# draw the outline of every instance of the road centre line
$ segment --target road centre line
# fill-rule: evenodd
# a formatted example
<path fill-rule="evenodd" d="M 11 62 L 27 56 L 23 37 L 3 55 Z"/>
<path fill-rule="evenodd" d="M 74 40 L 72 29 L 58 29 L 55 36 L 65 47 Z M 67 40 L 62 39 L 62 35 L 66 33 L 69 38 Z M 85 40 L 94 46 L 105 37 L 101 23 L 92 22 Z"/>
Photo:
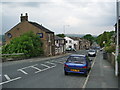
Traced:
<path fill-rule="evenodd" d="M 18 77 L 14 79 L 11 79 L 7 81 L 0 83 L 0 85 L 7 83 L 20 79 L 22 77 Z"/>
<path fill-rule="evenodd" d="M 84 83 L 82 88 L 85 89 L 86 86 L 89 78 L 90 76 L 91 70 L 90 70 L 88 75 L 85 81 L 85 83 Z M 92 66 L 93 67 L 95 63 L 96 57 L 95 57 L 92 65 L 91 68 L 92 70 Z"/>
<path fill-rule="evenodd" d="M 10 81 L 11 80 L 9 76 L 5 74 L 6 75 L 4 75 L 7 80 Z"/>
<path fill-rule="evenodd" d="M 21 69 L 16 70 L 19 71 L 20 71 L 25 74 L 29 74 L 28 73 Z"/>

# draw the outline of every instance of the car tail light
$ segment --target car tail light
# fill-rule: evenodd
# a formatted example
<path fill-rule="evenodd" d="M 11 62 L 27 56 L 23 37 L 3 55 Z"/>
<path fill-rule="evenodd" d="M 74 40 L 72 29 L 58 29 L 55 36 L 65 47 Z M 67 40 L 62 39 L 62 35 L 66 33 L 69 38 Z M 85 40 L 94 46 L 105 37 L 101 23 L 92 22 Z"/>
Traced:
<path fill-rule="evenodd" d="M 83 66 L 85 67 L 81 67 L 83 68 L 87 68 L 87 66 Z"/>
<path fill-rule="evenodd" d="M 68 67 L 68 65 L 64 64 L 64 67 Z"/>

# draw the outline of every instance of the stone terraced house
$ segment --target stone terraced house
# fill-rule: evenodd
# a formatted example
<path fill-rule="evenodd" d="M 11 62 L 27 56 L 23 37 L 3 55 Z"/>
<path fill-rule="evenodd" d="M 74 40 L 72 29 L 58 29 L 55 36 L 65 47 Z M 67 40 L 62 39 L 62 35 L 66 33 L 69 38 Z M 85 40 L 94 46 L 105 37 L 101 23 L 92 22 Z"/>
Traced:
<path fill-rule="evenodd" d="M 33 34 L 38 34 L 41 39 L 43 43 L 43 47 L 45 56 L 50 56 L 55 55 L 55 41 L 54 32 L 53 32 L 41 25 L 35 22 L 28 21 L 28 17 L 27 12 L 24 17 L 23 14 L 21 14 L 20 21 L 19 23 L 7 32 L 5 34 L 5 40 L 7 45 L 13 38 L 14 38 L 18 37 L 23 34 L 27 32 L 32 31 L 35 33 Z"/>

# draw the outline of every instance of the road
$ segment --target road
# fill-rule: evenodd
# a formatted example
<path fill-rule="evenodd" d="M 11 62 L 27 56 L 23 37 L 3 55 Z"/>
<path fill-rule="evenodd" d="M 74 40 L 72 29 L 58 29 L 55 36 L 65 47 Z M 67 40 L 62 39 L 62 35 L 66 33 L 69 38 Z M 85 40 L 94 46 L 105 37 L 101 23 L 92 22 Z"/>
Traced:
<path fill-rule="evenodd" d="M 63 64 L 66 60 L 68 56 L 69 55 L 64 56 L 57 58 L 46 60 L 42 60 L 42 61 L 38 58 L 36 61 L 35 58 L 29 61 L 30 60 L 25 60 L 14 62 L 6 62 L 2 64 L 2 74 L 1 72 L 0 77 L 2 77 L 2 82 L 0 82 L 0 84 L 2 87 L 3 88 L 80 88 L 92 87 L 92 85 L 88 85 L 88 80 L 86 80 L 90 77 L 85 77 L 84 75 L 76 74 L 71 74 L 67 76 L 64 75 L 63 66 L 64 68 Z M 93 66 L 95 61 L 100 58 L 95 58 L 98 56 L 103 55 L 101 54 L 95 57 L 91 57 L 92 61 L 93 59 Z M 85 50 L 83 50 L 76 53 L 80 54 L 85 54 L 88 52 Z"/>

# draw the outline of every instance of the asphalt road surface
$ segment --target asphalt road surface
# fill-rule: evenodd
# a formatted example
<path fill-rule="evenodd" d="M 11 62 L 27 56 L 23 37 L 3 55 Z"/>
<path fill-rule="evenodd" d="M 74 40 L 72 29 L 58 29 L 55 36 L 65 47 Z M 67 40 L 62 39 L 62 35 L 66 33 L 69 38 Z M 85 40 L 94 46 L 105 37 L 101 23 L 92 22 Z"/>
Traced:
<path fill-rule="evenodd" d="M 47 60 L 43 60 L 41 61 L 39 57 L 36 61 L 35 58 L 29 61 L 30 60 L 23 60 L 15 62 L 14 61 L 10 62 L 4 62 L 2 65 L 2 74 L 1 72 L 0 77 L 2 77 L 2 81 L 0 82 L 0 86 L 2 86 L 2 88 L 86 88 L 87 85 L 86 80 L 88 78 L 83 75 L 77 74 L 72 74 L 65 76 L 64 73 L 64 63 L 66 60 L 68 56 L 69 55 L 57 58 Z M 85 54 L 88 52 L 85 50 L 80 51 L 75 53 L 81 54 Z M 93 60 L 92 63 L 94 66 L 94 61 L 98 59 L 97 58 L 93 57 L 90 58 Z M 95 56 L 97 57 L 99 55 Z"/>

